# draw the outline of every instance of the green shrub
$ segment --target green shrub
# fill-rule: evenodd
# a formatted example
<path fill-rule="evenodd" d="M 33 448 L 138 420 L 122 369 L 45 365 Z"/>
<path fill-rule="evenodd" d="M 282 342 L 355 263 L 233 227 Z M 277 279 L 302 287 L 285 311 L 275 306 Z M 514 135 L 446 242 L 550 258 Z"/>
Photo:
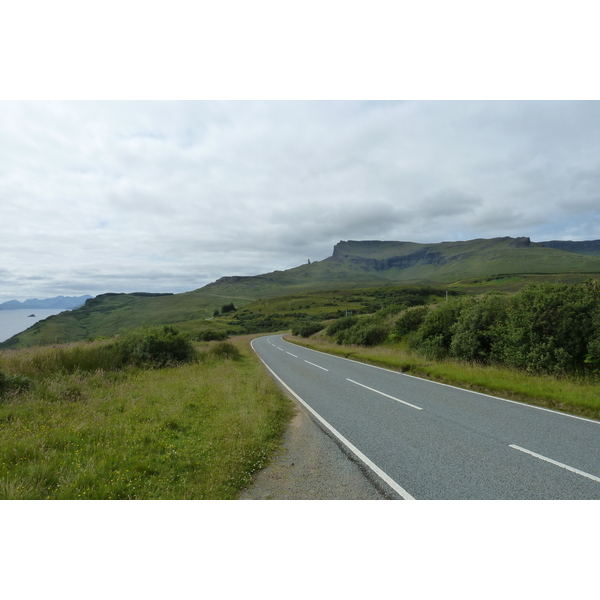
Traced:
<path fill-rule="evenodd" d="M 593 279 L 582 284 L 543 283 L 526 287 L 511 297 L 490 296 L 479 299 L 459 299 L 444 303 L 427 315 L 408 344 L 431 359 L 441 359 L 449 356 L 465 360 L 500 364 L 536 373 L 565 375 L 571 373 L 598 373 L 600 369 L 600 284 Z M 397 328 L 402 324 L 400 319 Z"/>
<path fill-rule="evenodd" d="M 591 338 L 588 342 L 587 347 L 587 353 L 584 359 L 584 364 L 590 368 L 595 372 L 600 372 L 600 335 L 597 334 Z"/>
<path fill-rule="evenodd" d="M 222 341 L 227 340 L 229 336 L 228 332 L 209 329 L 199 333 L 197 336 L 197 341 Z"/>
<path fill-rule="evenodd" d="M 237 360 L 241 359 L 241 354 L 239 350 L 235 345 L 230 342 L 220 342 L 210 349 L 209 354 L 215 357 L 220 358 L 230 359 Z"/>
<path fill-rule="evenodd" d="M 333 323 L 326 328 L 326 334 L 330 336 L 334 336 L 341 331 L 348 329 L 355 325 L 358 321 L 358 318 L 354 316 L 346 316 L 338 319 Z"/>
<path fill-rule="evenodd" d="M 420 351 L 426 356 L 433 359 L 440 359 L 448 356 L 452 340 L 452 327 L 457 322 L 462 310 L 473 303 L 473 299 L 468 298 L 460 299 L 457 298 L 440 304 L 437 309 L 430 311 L 423 320 L 411 345 Z"/>
<path fill-rule="evenodd" d="M 421 307 L 412 308 L 406 311 L 396 322 L 394 331 L 397 335 L 402 336 L 406 335 L 418 329 L 429 312 L 429 308 L 420 306 Z"/>
<path fill-rule="evenodd" d="M 324 324 L 319 322 L 311 321 L 301 321 L 297 322 L 293 325 L 291 330 L 293 335 L 303 337 L 309 337 L 314 334 L 324 329 Z"/>
<path fill-rule="evenodd" d="M 358 329 L 355 335 L 355 344 L 366 346 L 372 346 L 381 344 L 385 341 L 389 334 L 390 328 L 382 324 L 373 324 L 369 325 L 366 325 Z"/>
<path fill-rule="evenodd" d="M 272 316 L 263 317 L 259 315 L 249 315 L 249 316 L 237 314 L 234 317 L 239 325 L 241 333 L 255 333 L 272 332 L 285 330 L 290 328 L 291 321 L 288 319 L 283 319 Z"/>
<path fill-rule="evenodd" d="M 518 293 L 510 304 L 506 321 L 502 328 L 495 354 L 505 364 L 534 372 L 551 373 L 561 373 L 581 371 L 588 365 L 598 364 L 597 342 L 600 332 L 600 289 L 597 282 L 589 281 L 585 284 L 576 285 L 547 283 L 529 286 Z"/>
<path fill-rule="evenodd" d="M 144 327 L 129 331 L 121 336 L 117 342 L 117 346 L 122 355 L 123 363 L 149 367 L 162 367 L 173 364 L 191 362 L 197 359 L 197 352 L 189 339 L 171 326 Z"/>
<path fill-rule="evenodd" d="M 465 307 L 461 312 L 456 322 L 452 327 L 452 340 L 450 346 L 450 354 L 454 357 L 471 361 L 486 362 L 492 357 L 505 326 L 507 315 L 508 302 L 506 298 L 495 296 L 490 296 L 479 300 L 471 306 Z"/>
<path fill-rule="evenodd" d="M 366 346 L 373 346 L 383 343 L 389 335 L 390 327 L 382 322 L 381 320 L 375 317 L 359 319 L 351 327 L 343 329 L 336 334 L 336 342 L 341 345 L 346 345 L 348 344 Z"/>
<path fill-rule="evenodd" d="M 407 308 L 407 304 L 392 304 L 379 309 L 375 311 L 375 316 L 383 318 L 383 317 L 396 315 L 401 312 Z"/>

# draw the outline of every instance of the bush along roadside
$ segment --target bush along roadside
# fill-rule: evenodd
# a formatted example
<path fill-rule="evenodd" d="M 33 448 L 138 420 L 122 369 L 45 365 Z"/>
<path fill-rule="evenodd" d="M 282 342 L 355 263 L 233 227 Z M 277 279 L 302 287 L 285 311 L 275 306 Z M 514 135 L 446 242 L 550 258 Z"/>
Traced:
<path fill-rule="evenodd" d="M 370 316 L 346 316 L 337 319 L 327 326 L 321 337 L 330 338 L 340 345 L 373 346 L 401 343 L 429 360 L 457 359 L 484 365 L 497 365 L 520 369 L 532 373 L 556 375 L 600 376 L 600 282 L 591 279 L 582 284 L 544 283 L 531 285 L 512 295 L 450 296 L 436 306 L 416 305 L 402 309 L 402 305 L 383 306 Z M 299 329 L 297 334 L 306 337 L 313 332 L 308 328 L 305 335 Z"/>
<path fill-rule="evenodd" d="M 117 351 L 121 354 L 123 363 L 149 367 L 163 367 L 169 365 L 186 363 L 197 360 L 197 353 L 194 346 L 187 336 L 183 335 L 172 326 L 144 327 L 127 332 L 120 337 L 115 344 Z"/>
<path fill-rule="evenodd" d="M 487 296 L 476 299 L 453 299 L 426 314 L 410 340 L 412 348 L 433 359 L 452 358 L 519 368 L 532 373 L 566 375 L 600 375 L 600 284 L 595 280 L 590 280 L 584 284 L 557 284 L 547 283 L 528 286 L 513 296 Z"/>
<path fill-rule="evenodd" d="M 390 332 L 390 326 L 385 323 L 382 318 L 374 316 L 359 319 L 350 326 L 338 331 L 335 338 L 338 344 L 347 345 L 375 346 L 384 342 L 387 338 Z"/>
<path fill-rule="evenodd" d="M 400 340 L 408 344 L 409 348 L 432 360 L 457 359 L 481 364 L 514 367 L 531 373 L 561 375 L 600 375 L 600 282 L 591 279 L 583 284 L 545 283 L 528 286 L 512 296 L 487 295 L 482 297 L 452 297 L 435 307 L 425 306 L 411 307 L 400 314 L 391 328 L 388 321 L 376 314 L 370 317 L 340 319 L 329 326 L 325 332 L 340 344 L 365 346 L 379 345 L 387 341 Z"/>
<path fill-rule="evenodd" d="M 310 321 L 299 321 L 294 323 L 291 330 L 293 335 L 303 337 L 309 337 L 321 331 L 325 328 L 324 324 L 320 322 Z"/>

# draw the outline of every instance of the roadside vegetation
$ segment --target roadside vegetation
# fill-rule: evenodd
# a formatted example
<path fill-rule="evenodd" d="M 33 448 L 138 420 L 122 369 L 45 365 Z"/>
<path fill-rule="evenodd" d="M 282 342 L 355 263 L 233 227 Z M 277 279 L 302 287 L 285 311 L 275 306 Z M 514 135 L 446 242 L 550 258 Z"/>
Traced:
<path fill-rule="evenodd" d="M 600 283 L 591 279 L 587 283 L 575 285 L 561 284 L 543 284 L 530 286 L 511 296 L 500 296 L 467 297 L 440 304 L 437 309 L 422 313 L 420 318 L 409 328 L 406 314 L 396 323 L 395 334 L 408 339 L 410 347 L 431 358 L 440 359 L 449 357 L 489 365 L 501 365 L 518 368 L 530 373 L 597 377 L 600 372 Z"/>
<path fill-rule="evenodd" d="M 294 341 L 320 350 L 458 386 L 600 420 L 600 283 L 592 278 L 582 283 L 540 282 L 508 292 L 488 278 L 480 288 L 474 280 L 467 287 L 391 286 L 376 288 L 325 290 L 257 301 L 241 306 L 225 304 L 209 319 L 187 322 L 189 329 L 184 332 L 172 325 L 147 326 L 93 341 L 0 351 L 0 499 L 234 499 L 251 482 L 254 474 L 266 464 L 279 443 L 293 410 L 290 401 L 280 392 L 249 347 L 249 333 L 292 331 Z"/>
<path fill-rule="evenodd" d="M 244 337 L 228 341 L 194 342 L 171 327 L 145 327 L 112 339 L 61 346 L 0 352 L 0 499 L 234 499 L 252 480 L 253 474 L 268 462 L 292 414 L 291 404 L 267 375 Z"/>
<path fill-rule="evenodd" d="M 389 305 L 370 315 L 338 318 L 312 336 L 309 343 L 311 347 L 456 385 L 600 419 L 600 283 L 590 278 L 586 283 L 572 284 L 547 282 L 528 286 L 515 294 L 447 297 L 447 301 L 426 304 L 415 298 L 411 305 Z"/>

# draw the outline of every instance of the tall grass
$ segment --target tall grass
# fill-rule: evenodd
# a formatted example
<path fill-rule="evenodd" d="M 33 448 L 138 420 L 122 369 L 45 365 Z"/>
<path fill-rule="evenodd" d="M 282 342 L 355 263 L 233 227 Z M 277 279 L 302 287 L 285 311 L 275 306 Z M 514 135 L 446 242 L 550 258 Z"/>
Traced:
<path fill-rule="evenodd" d="M 9 372 L 27 371 L 34 380 L 30 389 L 5 395 L 0 402 L 0 499 L 234 499 L 251 481 L 254 473 L 268 461 L 291 415 L 291 404 L 267 376 L 245 340 L 235 342 L 204 343 L 197 346 L 198 361 L 156 369 L 129 366 L 116 370 L 57 369 L 51 374 L 48 365 L 64 365 L 64 357 L 53 350 L 63 350 L 68 355 L 74 348 L 11 351 L 0 355 L 0 367 Z"/>
<path fill-rule="evenodd" d="M 118 370 L 127 365 L 133 365 L 156 368 L 195 361 L 199 356 L 193 344 L 186 335 L 182 334 L 171 326 L 159 326 L 149 327 L 145 326 L 140 328 L 127 331 L 115 338 L 94 343 L 80 343 L 49 347 L 47 346 L 19 352 L 5 352 L 5 361 L 10 369 L 28 377 L 44 377 L 58 373 L 92 372 L 99 370 L 111 371 Z"/>

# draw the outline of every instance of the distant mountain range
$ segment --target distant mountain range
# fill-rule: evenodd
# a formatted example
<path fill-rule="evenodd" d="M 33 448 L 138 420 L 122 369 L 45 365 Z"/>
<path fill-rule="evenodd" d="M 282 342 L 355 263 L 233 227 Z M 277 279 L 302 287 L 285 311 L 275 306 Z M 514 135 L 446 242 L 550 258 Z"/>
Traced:
<path fill-rule="evenodd" d="M 53 298 L 45 299 L 29 299 L 22 302 L 15 300 L 11 300 L 0 304 L 0 310 L 33 309 L 63 309 L 68 310 L 77 308 L 83 305 L 89 299 L 93 297 L 89 295 L 85 295 L 77 297 L 66 297 L 61 295 Z"/>

